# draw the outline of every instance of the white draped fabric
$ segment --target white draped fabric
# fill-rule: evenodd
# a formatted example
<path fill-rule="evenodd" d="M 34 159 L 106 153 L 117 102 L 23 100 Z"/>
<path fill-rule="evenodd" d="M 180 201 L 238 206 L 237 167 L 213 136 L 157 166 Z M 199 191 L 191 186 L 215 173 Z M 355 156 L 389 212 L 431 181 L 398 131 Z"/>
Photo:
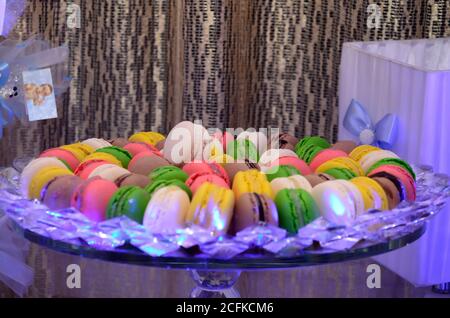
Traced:
<path fill-rule="evenodd" d="M 399 134 L 393 150 L 403 158 L 412 163 L 432 165 L 435 171 L 450 174 L 450 38 L 440 39 L 344 43 L 340 71 L 339 94 L 339 112 L 340 118 L 339 139 L 349 139 L 358 140 L 357 136 L 353 136 L 343 127 L 342 120 L 352 97 L 364 105 L 371 117 L 374 124 L 387 113 L 396 113 L 399 119 Z M 450 204 L 428 224 L 427 230 L 423 237 L 414 243 L 397 251 L 376 257 L 376 260 L 417 286 L 426 286 L 450 281 Z"/>

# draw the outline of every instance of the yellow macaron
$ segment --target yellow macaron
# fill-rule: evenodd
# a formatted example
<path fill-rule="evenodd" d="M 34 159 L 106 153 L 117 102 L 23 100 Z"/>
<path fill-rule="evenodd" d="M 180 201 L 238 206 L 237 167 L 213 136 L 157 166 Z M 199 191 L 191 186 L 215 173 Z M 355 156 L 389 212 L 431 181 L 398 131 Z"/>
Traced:
<path fill-rule="evenodd" d="M 233 180 L 233 184 L 232 189 L 235 195 L 237 201 L 241 195 L 245 193 L 252 193 L 264 194 L 273 199 L 274 197 L 273 191 L 269 181 L 267 179 L 266 175 L 255 169 L 252 169 L 244 171 L 239 171 L 235 176 Z"/>
<path fill-rule="evenodd" d="M 159 133 L 155 132 L 140 132 L 133 134 L 128 140 L 131 142 L 142 142 L 150 144 L 154 146 L 159 142 L 165 139 L 165 136 Z"/>
<path fill-rule="evenodd" d="M 85 162 L 91 160 L 103 160 L 109 162 L 109 163 L 119 165 L 117 166 L 122 167 L 122 163 L 115 157 L 112 155 L 108 153 L 100 152 L 95 152 L 91 154 L 87 156 L 86 156 L 82 162 Z"/>
<path fill-rule="evenodd" d="M 234 195 L 232 190 L 207 182 L 205 181 L 195 193 L 189 208 L 186 218 L 186 222 L 191 222 L 211 231 L 218 235 L 227 233 L 232 219 L 234 204 Z"/>
<path fill-rule="evenodd" d="M 80 161 L 80 162 L 84 160 L 84 158 L 94 152 L 94 149 L 90 146 L 86 144 L 79 143 L 75 143 L 73 144 L 65 145 L 58 147 L 69 151 Z"/>
<path fill-rule="evenodd" d="M 228 163 L 232 163 L 234 162 L 234 158 L 226 154 L 220 154 L 218 155 L 214 155 L 209 158 L 208 161 L 213 162 L 214 162 L 224 165 L 222 164 Z"/>
<path fill-rule="evenodd" d="M 74 175 L 69 169 L 56 166 L 48 166 L 38 171 L 32 179 L 29 185 L 28 193 L 29 195 L 29 199 L 39 199 L 42 190 L 46 184 L 56 177 L 66 175 Z"/>
<path fill-rule="evenodd" d="M 378 183 L 374 180 L 372 178 L 361 176 L 362 177 L 357 177 L 350 180 L 350 181 L 356 185 L 360 185 L 367 188 L 371 190 L 374 195 L 379 197 L 381 199 L 381 203 L 377 204 L 382 206 L 374 206 L 374 208 L 378 208 L 382 210 L 386 210 L 389 208 L 387 195 L 379 183 Z"/>
<path fill-rule="evenodd" d="M 362 169 L 359 163 L 352 159 L 348 157 L 338 157 L 325 162 L 319 166 L 316 170 L 316 173 L 323 173 L 330 169 L 337 168 L 345 168 L 351 170 L 356 176 L 360 176 L 364 175 L 364 171 Z"/>
<path fill-rule="evenodd" d="M 358 162 L 367 154 L 374 151 L 380 150 L 380 148 L 370 145 L 360 145 L 352 150 L 349 155 L 350 158 L 357 162 Z"/>

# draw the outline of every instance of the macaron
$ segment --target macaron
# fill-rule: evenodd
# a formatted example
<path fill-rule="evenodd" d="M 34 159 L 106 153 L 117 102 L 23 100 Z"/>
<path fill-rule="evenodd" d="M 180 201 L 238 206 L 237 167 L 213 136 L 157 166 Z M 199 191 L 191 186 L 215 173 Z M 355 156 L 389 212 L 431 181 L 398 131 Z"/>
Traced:
<path fill-rule="evenodd" d="M 295 167 L 302 175 L 307 175 L 313 172 L 311 168 L 304 161 L 300 159 L 296 156 L 283 156 L 285 157 L 281 157 L 277 160 L 271 164 L 271 167 L 276 166 L 287 165 Z"/>
<path fill-rule="evenodd" d="M 359 164 L 360 164 L 365 174 L 367 174 L 369 169 L 378 162 L 382 160 L 382 159 L 391 158 L 399 159 L 399 158 L 394 152 L 386 150 L 377 150 L 369 153 L 365 155 L 359 160 Z"/>
<path fill-rule="evenodd" d="M 176 186 L 166 186 L 168 187 L 163 187 L 154 192 L 146 208 L 143 221 L 143 226 L 153 233 L 173 233 L 180 229 L 184 228 L 186 219 L 190 204 L 189 198 L 185 191 Z"/>
<path fill-rule="evenodd" d="M 314 172 L 321 165 L 326 162 L 335 158 L 342 157 L 348 157 L 347 153 L 343 152 L 343 151 L 330 148 L 331 149 L 324 149 L 318 152 L 311 162 L 309 166 Z"/>
<path fill-rule="evenodd" d="M 226 163 L 223 165 L 224 169 L 229 177 L 230 182 L 233 182 L 235 175 L 240 171 L 245 171 L 253 169 L 256 170 L 260 171 L 260 166 L 256 163 L 251 162 L 247 160 L 244 162 L 236 162 Z"/>
<path fill-rule="evenodd" d="M 189 176 L 195 173 L 204 172 L 215 174 L 221 177 L 226 181 L 229 186 L 230 184 L 230 180 L 228 175 L 225 169 L 219 164 L 215 162 L 207 162 L 203 161 L 201 162 L 197 162 L 187 163 L 183 166 L 182 170 L 188 174 Z"/>
<path fill-rule="evenodd" d="M 269 182 L 275 179 L 276 178 L 284 177 L 288 177 L 294 175 L 299 175 L 301 174 L 299 170 L 298 171 L 295 167 L 288 165 L 282 165 L 278 166 L 274 166 L 265 172 L 266 177 Z"/>
<path fill-rule="evenodd" d="M 313 159 L 321 150 L 329 148 L 331 146 L 326 139 L 318 136 L 308 136 L 301 139 L 296 145 L 294 149 L 299 158 L 310 164 Z"/>
<path fill-rule="evenodd" d="M 147 176 L 155 169 L 159 167 L 167 166 L 171 165 L 166 159 L 159 156 L 152 152 L 142 152 L 133 157 L 128 166 L 128 170 L 133 173 L 139 174 Z"/>
<path fill-rule="evenodd" d="M 359 164 L 355 161 L 349 157 L 339 157 L 330 160 L 320 165 L 315 171 L 317 173 L 322 173 L 328 170 L 335 168 L 344 168 L 349 170 L 353 172 L 356 176 L 360 176 L 364 175 L 364 172 Z"/>
<path fill-rule="evenodd" d="M 203 126 L 187 121 L 183 121 L 174 126 L 167 136 L 163 150 L 164 158 L 174 164 L 180 164 L 200 160 L 204 160 L 203 155 L 204 146 L 209 142 L 211 138 L 207 130 Z"/>
<path fill-rule="evenodd" d="M 396 158 L 384 158 L 377 162 L 373 165 L 367 170 L 367 174 L 370 174 L 370 172 L 382 166 L 387 165 L 393 165 L 401 167 L 407 171 L 415 181 L 416 177 L 414 172 L 412 168 L 406 161 Z"/>
<path fill-rule="evenodd" d="M 295 149 L 295 145 L 297 144 L 299 140 L 294 136 L 288 133 L 279 133 L 281 134 L 276 134 L 270 137 L 270 148 L 277 149 L 288 149 L 293 151 Z"/>
<path fill-rule="evenodd" d="M 372 179 L 380 185 L 383 189 L 388 201 L 388 209 L 391 210 L 395 208 L 401 201 L 401 197 L 398 188 L 395 183 L 388 178 L 386 177 L 374 177 L 370 178 Z"/>
<path fill-rule="evenodd" d="M 126 186 L 117 190 L 109 200 L 106 212 L 106 215 L 108 219 L 124 215 L 137 222 L 142 224 L 144 216 L 145 211 L 148 203 L 150 199 L 150 195 L 145 191 L 141 188 L 136 186 Z"/>
<path fill-rule="evenodd" d="M 71 171 L 65 167 L 63 168 L 59 166 L 49 166 L 41 169 L 35 174 L 33 176 L 29 184 L 28 193 L 28 198 L 33 199 L 39 199 L 42 190 L 48 182 L 49 182 L 54 178 L 58 176 L 73 175 Z"/>
<path fill-rule="evenodd" d="M 188 179 L 188 176 L 186 172 L 185 172 L 181 169 L 175 166 L 162 166 L 164 167 L 159 167 L 154 169 L 150 172 L 149 176 L 152 181 L 152 182 L 158 180 L 169 180 L 176 179 L 181 181 L 184 182 Z"/>
<path fill-rule="evenodd" d="M 172 179 L 170 180 L 157 180 L 150 183 L 145 187 L 145 190 L 152 196 L 154 192 L 155 192 L 161 188 L 169 186 L 176 186 L 180 188 L 181 190 L 185 191 L 189 198 L 190 200 L 192 197 L 192 192 L 188 186 L 183 182 L 177 179 Z"/>
<path fill-rule="evenodd" d="M 363 177 L 356 177 L 349 181 L 356 185 L 357 185 L 359 189 L 363 192 L 369 191 L 373 199 L 373 205 L 369 207 L 368 201 L 365 198 L 365 206 L 366 210 L 372 208 L 382 210 L 386 210 L 389 208 L 388 199 L 386 193 L 381 185 L 371 178 L 362 176 Z M 367 190 L 361 190 L 361 188 L 365 188 Z"/>
<path fill-rule="evenodd" d="M 106 161 L 112 164 L 122 167 L 122 163 L 114 156 L 108 153 L 100 152 L 95 152 L 89 155 L 84 158 L 83 163 L 89 161 L 93 160 L 100 161 L 98 160 Z"/>
<path fill-rule="evenodd" d="M 325 173 L 321 173 L 317 174 L 310 174 L 303 177 L 310 183 L 312 187 L 314 187 L 319 184 L 327 181 L 334 180 L 335 180 L 335 178 Z"/>
<path fill-rule="evenodd" d="M 93 159 L 91 160 L 85 161 L 79 164 L 77 168 L 75 169 L 74 174 L 78 176 L 83 179 L 88 179 L 93 170 L 102 165 L 108 164 L 112 164 L 110 162 L 103 160 L 97 159 Z"/>
<path fill-rule="evenodd" d="M 349 157 L 356 161 L 357 162 L 359 162 L 361 159 L 363 157 L 369 153 L 375 151 L 381 150 L 380 148 L 370 145 L 360 145 L 355 148 L 349 153 Z"/>
<path fill-rule="evenodd" d="M 235 140 L 231 142 L 227 145 L 227 154 L 237 160 L 242 162 L 246 159 L 251 162 L 257 163 L 259 159 L 259 153 L 257 148 L 251 140 L 245 139 L 241 139 L 239 140 Z"/>
<path fill-rule="evenodd" d="M 94 177 L 86 180 L 77 187 L 71 198 L 71 206 L 77 209 L 87 217 L 93 221 L 98 222 L 102 221 L 106 219 L 106 212 L 110 199 L 118 189 L 114 183 L 108 180 L 98 177 Z"/>
<path fill-rule="evenodd" d="M 41 191 L 39 200 L 52 210 L 56 210 L 71 207 L 71 198 L 76 189 L 83 181 L 80 177 L 72 175 L 64 175 L 62 176 L 58 176 L 52 179 L 43 187 Z"/>
<path fill-rule="evenodd" d="M 118 147 L 123 148 L 128 144 L 131 142 L 128 139 L 120 137 L 107 141 L 113 146 L 114 146 Z"/>
<path fill-rule="evenodd" d="M 20 191 L 23 197 L 30 198 L 29 192 L 29 188 L 31 181 L 36 174 L 42 169 L 46 167 L 53 167 L 51 166 L 57 167 L 64 168 L 68 170 L 70 169 L 59 159 L 55 157 L 42 157 L 34 159 L 27 164 L 24 168 L 20 176 L 19 185 L 20 183 Z"/>
<path fill-rule="evenodd" d="M 233 163 L 236 161 L 232 157 L 226 154 L 218 154 L 220 155 L 215 155 L 210 157 L 207 161 L 210 162 L 215 162 L 221 164 L 222 166 L 228 163 Z"/>
<path fill-rule="evenodd" d="M 262 194 L 254 193 L 244 193 L 236 202 L 232 222 L 232 228 L 236 233 L 250 226 L 259 224 L 260 223 L 265 223 L 278 226 L 278 214 L 276 206 L 272 199 Z"/>
<path fill-rule="evenodd" d="M 64 145 L 59 147 L 59 148 L 67 150 L 71 152 L 80 162 L 84 160 L 84 158 L 96 150 L 90 146 L 86 144 L 78 143 L 73 143 L 75 144 Z"/>
<path fill-rule="evenodd" d="M 71 152 L 65 149 L 59 148 L 53 148 L 46 150 L 39 155 L 39 157 L 55 157 L 61 160 L 68 165 L 71 170 L 74 171 L 80 162 L 75 155 Z"/>
<path fill-rule="evenodd" d="M 396 184 L 403 195 L 400 196 L 404 199 L 411 202 L 416 200 L 416 187 L 415 182 L 413 178 L 407 170 L 399 166 L 393 165 L 383 165 L 371 171 L 371 173 L 367 176 L 372 177 L 389 177 L 391 181 L 396 179 L 400 184 Z"/>
<path fill-rule="evenodd" d="M 90 138 L 81 142 L 81 143 L 89 146 L 95 150 L 101 148 L 113 146 L 109 142 L 103 139 L 99 138 Z"/>
<path fill-rule="evenodd" d="M 192 193 L 194 193 L 195 194 L 198 189 L 205 183 L 210 183 L 215 185 L 218 186 L 226 188 L 230 188 L 228 183 L 221 177 L 215 174 L 214 174 L 207 172 L 199 172 L 191 175 L 185 182 L 187 186 L 191 189 Z"/>
<path fill-rule="evenodd" d="M 127 168 L 129 163 L 131 159 L 132 158 L 130 153 L 124 149 L 118 147 L 112 146 L 108 147 L 106 147 L 98 149 L 94 152 L 106 153 L 112 155 L 118 160 L 121 162 L 122 167 Z"/>
<path fill-rule="evenodd" d="M 268 147 L 268 139 L 265 133 L 261 131 L 249 131 L 247 130 L 242 132 L 236 137 L 237 142 L 238 141 L 245 140 L 249 140 L 256 148 L 258 154 L 260 154 L 266 151 Z"/>
<path fill-rule="evenodd" d="M 129 173 L 121 176 L 115 179 L 114 182 L 115 183 L 117 187 L 132 186 L 137 186 L 141 188 L 145 188 L 150 182 L 150 178 L 147 176 L 142 175 L 133 173 Z"/>
<path fill-rule="evenodd" d="M 336 168 L 332 168 L 324 171 L 324 173 L 331 176 L 335 179 L 340 179 L 349 180 L 356 177 L 356 174 L 350 170 L 346 168 L 342 168 L 338 167 Z"/>
<path fill-rule="evenodd" d="M 233 141 L 235 139 L 233 134 L 232 134 L 228 131 L 226 131 L 222 132 L 222 131 L 218 129 L 210 136 L 214 139 L 219 141 L 222 146 L 223 152 L 226 152 L 226 148 L 229 142 Z"/>
<path fill-rule="evenodd" d="M 194 195 L 186 217 L 186 221 L 200 226 L 212 232 L 217 235 L 221 235 L 227 233 L 229 227 L 232 219 L 233 211 L 235 200 L 234 195 L 232 190 L 207 182 L 200 186 Z"/>
<path fill-rule="evenodd" d="M 143 142 L 151 145 L 154 146 L 159 142 L 165 139 L 165 136 L 159 133 L 149 131 L 151 132 L 140 132 L 136 133 L 131 136 L 127 139 L 131 142 Z"/>
<path fill-rule="evenodd" d="M 138 142 L 136 143 L 130 143 L 126 144 L 123 148 L 124 149 L 130 153 L 132 157 L 134 157 L 138 154 L 142 152 L 147 152 L 149 151 L 154 153 L 162 157 L 162 153 L 154 146 L 148 143 Z"/>
<path fill-rule="evenodd" d="M 265 151 L 260 157 L 258 164 L 263 168 L 269 168 L 275 164 L 276 164 L 279 159 L 283 157 L 297 157 L 296 153 L 291 150 L 287 149 L 270 149 L 266 151 Z"/>
<path fill-rule="evenodd" d="M 330 149 L 343 151 L 344 152 L 347 154 L 350 154 L 357 146 L 357 145 L 354 141 L 350 140 L 340 140 L 342 141 L 338 141 L 332 145 Z"/>
<path fill-rule="evenodd" d="M 128 170 L 113 164 L 103 164 L 93 169 L 88 178 L 92 178 L 93 177 L 98 176 L 104 179 L 114 182 L 116 179 L 128 174 L 130 174 Z"/>
<path fill-rule="evenodd" d="M 310 193 L 302 189 L 283 189 L 276 194 L 275 201 L 278 212 L 279 224 L 280 227 L 285 229 L 292 234 L 296 234 L 300 228 L 314 221 L 319 215 L 319 210 Z"/>
<path fill-rule="evenodd" d="M 238 172 L 235 176 L 232 185 L 232 189 L 237 200 L 240 196 L 245 193 L 254 193 L 263 194 L 269 197 L 269 198 L 273 198 L 273 192 L 270 184 L 265 175 L 259 171 L 254 169 Z"/>
<path fill-rule="evenodd" d="M 270 182 L 275 198 L 277 194 L 280 190 L 286 189 L 302 189 L 308 192 L 311 192 L 312 188 L 311 184 L 310 183 L 304 176 L 298 175 L 294 175 L 286 177 L 281 177 L 274 179 Z"/>
<path fill-rule="evenodd" d="M 324 218 L 333 223 L 339 225 L 349 225 L 353 223 L 356 217 L 364 213 L 364 200 L 358 188 L 348 180 L 334 180 L 321 183 L 313 187 L 311 194 L 319 208 L 320 213 Z"/>

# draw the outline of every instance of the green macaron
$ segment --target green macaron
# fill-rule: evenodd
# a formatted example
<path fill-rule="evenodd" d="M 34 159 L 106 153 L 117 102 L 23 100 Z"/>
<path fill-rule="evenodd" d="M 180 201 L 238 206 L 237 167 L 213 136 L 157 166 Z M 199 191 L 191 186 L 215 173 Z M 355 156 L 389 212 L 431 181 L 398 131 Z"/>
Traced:
<path fill-rule="evenodd" d="M 184 182 L 188 179 L 188 176 L 186 172 L 185 172 L 181 169 L 175 166 L 162 166 L 152 170 L 149 176 L 153 182 L 157 180 L 169 180 L 176 179 L 181 181 Z"/>
<path fill-rule="evenodd" d="M 308 136 L 301 139 L 295 146 L 294 150 L 298 157 L 303 160 L 307 163 L 310 164 L 314 157 L 322 150 L 331 147 L 327 140 L 321 137 L 317 136 Z"/>
<path fill-rule="evenodd" d="M 177 179 L 172 179 L 170 180 L 157 180 L 152 182 L 148 185 L 145 187 L 145 191 L 150 194 L 150 198 L 152 196 L 154 192 L 161 188 L 173 185 L 178 187 L 183 190 L 187 193 L 190 199 L 192 199 L 192 193 L 189 187 L 183 182 Z"/>
<path fill-rule="evenodd" d="M 349 180 L 356 177 L 355 173 L 348 169 L 344 168 L 333 168 L 325 171 L 323 172 L 335 178 L 336 179 L 340 179 Z"/>
<path fill-rule="evenodd" d="M 319 147 L 323 149 L 330 148 L 331 146 L 327 140 L 321 137 L 317 136 L 307 136 L 303 138 L 296 144 L 295 149 L 295 151 L 308 145 L 313 145 Z"/>
<path fill-rule="evenodd" d="M 259 161 L 259 154 L 256 147 L 253 142 L 247 139 L 241 139 L 237 140 L 230 141 L 227 145 L 227 154 L 232 157 L 236 160 L 242 160 L 247 159 L 250 161 L 255 163 Z"/>
<path fill-rule="evenodd" d="M 274 166 L 267 170 L 265 174 L 269 182 L 270 182 L 276 178 L 284 177 L 288 177 L 294 175 L 301 175 L 300 171 L 296 168 L 290 165 L 281 165 L 277 166 Z"/>
<path fill-rule="evenodd" d="M 105 147 L 97 149 L 95 152 L 100 152 L 107 153 L 112 155 L 121 162 L 122 166 L 125 168 L 127 168 L 130 161 L 132 157 L 130 153 L 126 150 L 119 147 L 113 146 L 108 146 L 110 147 Z"/>
<path fill-rule="evenodd" d="M 275 200 L 278 212 L 279 220 L 279 226 L 287 230 L 289 233 L 296 234 L 300 228 L 308 224 L 319 217 L 319 210 L 312 196 L 306 191 L 302 189 L 283 189 L 277 193 Z"/>
<path fill-rule="evenodd" d="M 412 176 L 414 180 L 416 180 L 416 176 L 412 168 L 408 163 L 403 160 L 396 158 L 385 158 L 380 160 L 373 165 L 369 168 L 366 174 L 368 175 L 372 171 L 383 165 L 393 165 L 401 167 L 405 169 Z"/>
<path fill-rule="evenodd" d="M 142 224 L 145 211 L 147 205 L 150 199 L 150 194 L 139 187 L 135 186 L 124 186 L 126 187 L 119 188 L 114 194 L 109 201 L 107 209 L 107 217 L 108 219 L 124 215 L 137 222 Z"/>

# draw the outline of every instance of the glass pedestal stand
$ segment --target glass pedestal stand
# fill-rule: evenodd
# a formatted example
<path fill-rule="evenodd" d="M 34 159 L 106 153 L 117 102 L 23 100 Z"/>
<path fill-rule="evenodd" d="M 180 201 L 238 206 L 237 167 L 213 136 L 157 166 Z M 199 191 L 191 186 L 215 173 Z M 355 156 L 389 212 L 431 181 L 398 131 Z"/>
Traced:
<path fill-rule="evenodd" d="M 240 294 L 233 286 L 237 281 L 240 275 L 241 271 L 238 270 L 234 271 L 225 271 L 191 270 L 190 273 L 192 278 L 197 285 L 191 292 L 191 298 L 240 298 Z"/>
<path fill-rule="evenodd" d="M 114 262 L 152 267 L 182 269 L 188 271 L 197 286 L 192 291 L 190 296 L 196 298 L 219 298 L 228 297 L 233 298 L 240 297 L 239 292 L 233 287 L 237 281 L 242 271 L 260 269 L 283 269 L 332 263 L 359 259 L 381 254 L 400 248 L 409 244 L 420 238 L 425 231 L 426 225 L 422 223 L 409 231 L 381 242 L 364 242 L 350 249 L 337 251 L 328 249 L 312 250 L 304 250 L 293 256 L 279 256 L 263 254 L 254 254 L 244 253 L 230 259 L 219 259 L 190 256 L 182 257 L 152 257 L 135 248 L 117 248 L 110 250 L 103 250 L 79 243 L 73 243 L 55 240 L 48 237 L 23 228 L 16 224 L 16 228 L 30 241 L 39 245 L 61 252 L 84 257 Z"/>

